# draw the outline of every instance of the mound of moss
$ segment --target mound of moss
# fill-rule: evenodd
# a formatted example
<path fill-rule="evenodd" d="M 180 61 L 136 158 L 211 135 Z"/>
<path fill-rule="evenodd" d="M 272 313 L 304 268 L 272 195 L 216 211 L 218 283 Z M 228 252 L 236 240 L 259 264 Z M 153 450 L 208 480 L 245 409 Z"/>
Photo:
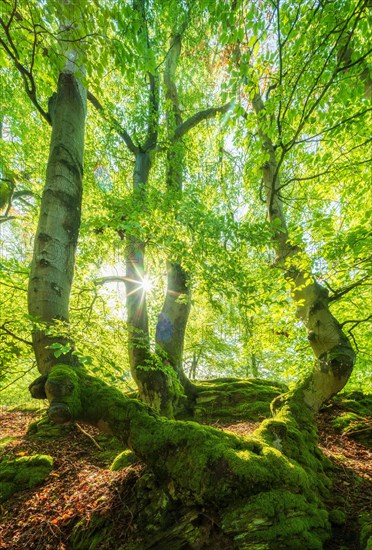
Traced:
<path fill-rule="evenodd" d="M 128 449 L 129 450 L 125 450 L 117 456 L 116 457 L 113 461 L 110 467 L 111 471 L 117 471 L 125 468 L 137 462 L 138 462 L 138 458 L 136 456 L 132 451 Z"/>
<path fill-rule="evenodd" d="M 5 457 L 0 461 L 0 502 L 3 502 L 16 492 L 26 489 L 31 489 L 43 481 L 48 475 L 52 469 L 53 465 L 53 458 L 48 455 L 34 455 L 14 458 Z"/>
<path fill-rule="evenodd" d="M 343 436 L 350 437 L 368 447 L 372 448 L 372 418 L 371 414 L 372 408 L 372 400 L 371 396 L 365 395 L 359 392 L 354 392 L 342 395 L 333 401 L 346 410 L 334 418 L 331 422 L 332 426 L 342 433 Z"/>
<path fill-rule="evenodd" d="M 359 391 L 353 391 L 351 392 L 344 392 L 337 395 L 333 399 L 334 402 L 341 406 L 362 416 L 366 416 L 371 415 L 372 407 L 372 394 L 364 394 Z"/>
<path fill-rule="evenodd" d="M 197 390 L 194 409 L 194 419 L 197 420 L 211 421 L 223 419 L 240 420 L 250 420 L 257 421 L 270 416 L 270 404 L 273 399 L 287 390 L 286 386 L 272 381 L 257 379 L 246 379 L 222 378 L 201 382 L 196 386 Z"/>
<path fill-rule="evenodd" d="M 29 425 L 27 431 L 27 436 L 33 439 L 44 440 L 55 439 L 63 436 L 71 432 L 74 428 L 72 424 L 68 425 L 59 425 L 50 420 L 47 416 L 45 416 Z"/>
<path fill-rule="evenodd" d="M 372 550 L 372 519 L 371 515 L 365 512 L 359 516 L 360 536 L 360 548 L 367 550 Z"/>

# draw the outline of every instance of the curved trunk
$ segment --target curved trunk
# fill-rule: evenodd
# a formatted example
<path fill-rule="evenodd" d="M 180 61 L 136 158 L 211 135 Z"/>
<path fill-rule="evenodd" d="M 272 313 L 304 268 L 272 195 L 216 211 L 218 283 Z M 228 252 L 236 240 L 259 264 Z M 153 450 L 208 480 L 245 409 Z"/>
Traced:
<path fill-rule="evenodd" d="M 160 417 L 139 401 L 128 398 L 99 380 L 88 376 L 82 368 L 73 369 L 67 365 L 57 365 L 43 382 L 50 403 L 49 416 L 58 424 L 74 419 L 89 423 L 110 434 L 114 434 L 140 458 L 154 473 L 157 486 L 164 489 L 176 505 L 181 504 L 202 512 L 208 510 L 220 530 L 240 548 L 252 548 L 261 545 L 266 548 L 307 548 L 320 549 L 330 530 L 326 511 L 319 497 L 327 495 L 328 481 L 323 472 L 322 458 L 316 447 L 316 433 L 313 414 L 302 404 L 301 389 L 276 401 L 279 408 L 274 418 L 266 420 L 250 437 L 243 437 L 192 422 L 175 421 Z M 289 533 L 295 538 L 287 541 Z"/>
<path fill-rule="evenodd" d="M 282 269 L 286 278 L 290 283 L 292 290 L 292 294 L 297 305 L 297 316 L 305 325 L 309 342 L 316 358 L 315 368 L 304 386 L 304 400 L 313 411 L 318 411 L 322 404 L 342 389 L 347 382 L 352 371 L 355 361 L 355 352 L 337 320 L 332 314 L 329 308 L 328 290 L 320 285 L 315 279 L 310 270 L 305 270 L 296 266 L 307 253 L 299 247 L 291 245 L 282 202 L 280 195 L 280 185 L 279 168 L 273 143 L 266 133 L 260 127 L 259 132 L 262 142 L 264 151 L 269 155 L 269 161 L 262 167 L 266 199 L 268 219 L 273 229 L 273 239 L 277 254 L 276 265 Z M 252 103 L 256 114 L 262 113 L 265 108 L 261 97 L 257 95 Z"/>
<path fill-rule="evenodd" d="M 186 393 L 191 389 L 191 383 L 186 376 L 182 366 L 185 335 L 188 317 L 190 312 L 191 290 L 189 284 L 189 278 L 187 273 L 180 264 L 168 262 L 167 286 L 167 290 L 162 310 L 158 317 L 158 322 L 156 328 L 156 344 L 158 349 L 165 362 L 170 364 L 173 369 L 175 370 Z"/>
<path fill-rule="evenodd" d="M 189 275 L 178 261 L 171 260 L 167 262 L 167 287 L 166 294 L 161 312 L 158 317 L 158 321 L 156 329 L 156 347 L 165 365 L 169 365 L 176 373 L 186 395 L 191 396 L 193 387 L 183 370 L 183 356 L 185 333 L 191 305 L 191 291 Z M 177 219 L 178 203 L 182 196 L 184 159 L 185 155 L 184 146 L 181 140 L 174 141 L 174 135 L 176 128 L 183 124 L 179 105 L 177 87 L 175 81 L 175 76 L 181 49 L 181 35 L 175 35 L 171 41 L 166 63 L 164 75 L 164 81 L 166 93 L 166 98 L 169 104 L 167 114 L 167 129 L 170 144 L 167 153 L 167 169 L 166 178 L 167 190 L 173 200 L 175 217 Z"/>
<path fill-rule="evenodd" d="M 35 238 L 28 292 L 28 302 L 29 314 L 37 321 L 48 327 L 56 320 L 69 321 L 69 300 L 74 270 L 75 256 L 80 223 L 82 192 L 84 133 L 86 110 L 86 91 L 74 75 L 76 69 L 72 69 L 69 61 L 66 68 L 59 76 L 57 93 L 53 95 L 50 101 L 50 115 L 52 123 L 52 131 L 46 175 L 46 181 L 41 201 L 39 221 Z M 48 372 L 57 361 L 48 346 L 59 339 L 48 335 L 48 330 L 36 329 L 33 333 L 33 344 L 39 371 L 43 373 Z"/>

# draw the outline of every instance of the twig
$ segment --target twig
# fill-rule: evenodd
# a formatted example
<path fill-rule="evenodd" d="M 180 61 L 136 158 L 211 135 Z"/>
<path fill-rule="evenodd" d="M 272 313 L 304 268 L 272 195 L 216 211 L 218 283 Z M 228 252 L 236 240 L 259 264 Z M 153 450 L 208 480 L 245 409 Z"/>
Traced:
<path fill-rule="evenodd" d="M 104 450 L 95 440 L 90 434 L 86 431 L 77 423 L 75 423 L 75 424 L 80 431 L 91 440 L 98 450 L 102 451 Z"/>

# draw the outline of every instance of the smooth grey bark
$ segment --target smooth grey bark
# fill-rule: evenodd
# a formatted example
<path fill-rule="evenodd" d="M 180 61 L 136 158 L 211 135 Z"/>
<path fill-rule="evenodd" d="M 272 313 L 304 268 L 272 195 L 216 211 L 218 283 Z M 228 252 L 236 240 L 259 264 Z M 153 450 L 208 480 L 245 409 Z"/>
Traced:
<path fill-rule="evenodd" d="M 29 313 L 36 321 L 40 321 L 46 327 L 51 326 L 55 320 L 69 322 L 69 300 L 74 270 L 76 248 L 80 224 L 82 193 L 84 134 L 86 111 L 86 91 L 75 75 L 75 69 L 69 61 L 64 71 L 59 74 L 57 93 L 52 96 L 49 107 L 52 129 L 46 175 L 46 181 L 41 200 L 39 221 L 34 243 L 34 249 L 28 291 L 28 305 Z M 48 373 L 57 360 L 48 346 L 57 339 L 48 335 L 46 329 L 38 328 L 33 331 L 33 344 L 39 372 Z"/>
<path fill-rule="evenodd" d="M 162 309 L 159 315 L 156 330 L 156 345 L 164 362 L 170 365 L 176 372 L 186 395 L 191 393 L 192 385 L 183 371 L 183 353 L 186 328 L 191 304 L 191 288 L 189 275 L 178 259 L 167 261 L 167 289 Z M 175 137 L 176 130 L 181 127 L 183 123 L 179 106 L 178 93 L 176 83 L 176 71 L 181 49 L 181 34 L 176 34 L 171 41 L 165 66 L 164 77 L 165 92 L 167 103 L 167 127 L 168 139 L 170 144 L 167 151 L 167 160 L 166 179 L 167 191 L 172 199 L 175 212 L 175 219 L 177 219 L 178 204 L 182 197 L 184 160 L 185 156 L 184 145 L 180 139 Z"/>
<path fill-rule="evenodd" d="M 261 97 L 257 94 L 253 101 L 253 108 L 258 116 L 259 126 L 259 133 L 262 143 L 262 147 L 269 157 L 262 169 L 268 219 L 273 229 L 273 240 L 277 255 L 276 265 L 282 269 L 286 278 L 290 283 L 294 299 L 297 305 L 297 316 L 303 323 L 307 331 L 308 340 L 316 358 L 315 367 L 304 387 L 304 400 L 313 411 L 317 412 L 323 403 L 329 399 L 343 388 L 347 382 L 352 371 L 355 361 L 355 352 L 337 320 L 332 314 L 329 307 L 330 301 L 327 289 L 321 286 L 315 279 L 310 269 L 301 268 L 307 253 L 299 247 L 291 244 L 282 201 L 280 195 L 280 169 L 276 156 L 276 152 L 272 141 L 262 128 L 261 122 L 265 120 L 265 107 Z"/>
<path fill-rule="evenodd" d="M 173 365 L 171 370 L 162 367 L 155 355 L 151 353 L 146 298 L 146 292 L 143 286 L 145 271 L 144 263 L 146 246 L 142 240 L 132 234 L 127 236 L 126 247 L 126 275 L 125 279 L 128 334 L 128 348 L 131 371 L 133 377 L 138 387 L 140 397 L 146 403 L 154 408 L 165 416 L 173 417 L 181 391 L 178 387 L 178 372 L 172 375 Z M 146 199 L 147 187 L 151 166 L 151 159 L 152 151 L 138 151 L 135 158 L 135 167 L 133 177 L 133 193 L 143 204 Z M 178 319 L 174 318 L 174 322 L 178 324 Z M 167 368 L 167 363 L 162 365 Z"/>
<path fill-rule="evenodd" d="M 167 153 L 166 178 L 167 191 L 171 199 L 176 221 L 178 216 L 179 203 L 182 199 L 185 157 L 185 145 L 182 140 L 187 134 L 201 122 L 212 118 L 229 110 L 231 103 L 218 107 L 212 107 L 199 111 L 185 120 L 183 120 L 179 102 L 176 73 L 181 53 L 183 33 L 187 23 L 186 21 L 183 28 L 171 38 L 164 71 L 164 82 L 166 102 L 166 116 L 168 143 Z M 196 389 L 185 374 L 183 368 L 183 355 L 185 335 L 191 304 L 191 274 L 182 266 L 182 257 L 168 259 L 167 265 L 167 290 L 161 313 L 159 314 L 156 332 L 156 344 L 164 363 L 169 365 L 176 373 L 179 380 L 187 397 L 192 398 L 195 393 Z"/>
<path fill-rule="evenodd" d="M 146 292 L 143 286 L 143 282 L 145 274 L 145 262 L 146 244 L 140 237 L 130 232 L 126 237 L 126 250 L 125 254 L 126 268 L 126 275 L 125 279 L 128 334 L 128 349 L 131 372 L 138 387 L 140 398 L 146 403 L 164 415 L 172 417 L 175 413 L 173 404 L 176 392 L 173 378 L 163 369 L 150 349 L 150 341 L 146 297 Z M 133 177 L 133 197 L 142 204 L 146 203 L 147 190 L 153 155 L 157 144 L 159 117 L 158 109 L 159 99 L 158 79 L 156 74 L 148 73 L 149 86 L 147 135 L 142 146 L 136 146 L 126 131 L 121 134 L 129 150 L 134 154 L 135 162 Z M 145 34 L 149 55 L 153 55 L 148 36 L 145 7 L 145 3 L 141 0 L 133 5 L 141 17 L 141 32 Z"/>

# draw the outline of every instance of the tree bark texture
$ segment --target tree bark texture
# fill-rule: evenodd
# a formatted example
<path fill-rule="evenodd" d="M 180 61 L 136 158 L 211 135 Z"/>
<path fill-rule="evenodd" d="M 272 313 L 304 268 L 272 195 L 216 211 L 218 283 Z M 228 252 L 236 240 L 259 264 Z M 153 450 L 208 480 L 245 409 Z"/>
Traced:
<path fill-rule="evenodd" d="M 276 152 L 272 141 L 262 128 L 259 121 L 259 131 L 263 149 L 268 156 L 268 160 L 262 168 L 264 186 L 265 190 L 268 219 L 273 229 L 273 240 L 277 255 L 276 265 L 282 269 L 286 278 L 290 283 L 294 299 L 297 305 L 297 315 L 306 328 L 308 340 L 316 358 L 315 369 L 308 379 L 304 394 L 307 405 L 314 411 L 318 411 L 322 404 L 329 399 L 344 387 L 349 378 L 355 363 L 355 353 L 349 341 L 336 318 L 332 315 L 329 306 L 328 290 L 320 285 L 315 279 L 310 269 L 306 270 L 301 267 L 301 259 L 306 259 L 306 252 L 299 247 L 291 244 L 282 201 L 280 195 L 280 169 L 276 156 Z M 263 120 L 265 106 L 260 96 L 257 94 L 252 104 L 259 120 Z"/>
<path fill-rule="evenodd" d="M 167 289 L 165 298 L 161 313 L 159 315 L 156 330 L 156 342 L 158 349 L 160 348 L 165 361 L 169 363 L 176 372 L 186 390 L 189 382 L 183 370 L 183 354 L 185 334 L 190 308 L 191 293 L 188 275 L 180 264 L 168 262 Z"/>
<path fill-rule="evenodd" d="M 50 115 L 52 122 L 52 131 L 46 175 L 46 181 L 41 200 L 39 222 L 35 238 L 28 292 L 28 304 L 30 316 L 48 327 L 56 320 L 69 322 L 69 300 L 74 270 L 75 257 L 81 214 L 85 117 L 86 113 L 86 91 L 76 77 L 73 71 L 67 68 L 59 77 L 57 92 L 50 100 Z M 47 331 L 40 328 L 33 331 L 33 343 L 38 367 L 41 373 L 47 373 L 56 361 L 52 351 L 47 347 L 56 340 L 47 335 Z"/>
<path fill-rule="evenodd" d="M 56 423 L 77 420 L 89 423 L 108 433 L 116 436 L 137 455 L 152 471 L 159 486 L 164 488 L 174 501 L 193 507 L 197 506 L 217 514 L 216 519 L 219 528 L 241 548 L 252 548 L 259 544 L 266 544 L 265 548 L 298 548 L 321 549 L 323 542 L 329 534 L 329 522 L 321 499 L 328 494 L 329 482 L 323 471 L 323 460 L 316 446 L 317 440 L 313 414 L 304 406 L 302 388 L 275 401 L 275 417 L 265 420 L 250 437 L 243 437 L 191 422 L 175 421 L 161 417 L 139 401 L 127 398 L 115 389 L 98 380 L 87 375 L 81 367 L 73 369 L 68 365 L 57 365 L 43 382 L 50 405 L 49 416 Z M 296 540 L 291 542 L 292 535 Z"/>
<path fill-rule="evenodd" d="M 191 288 L 189 275 L 182 266 L 180 261 L 176 259 L 167 262 L 167 290 L 161 313 L 159 315 L 156 330 L 156 344 L 161 353 L 163 360 L 174 369 L 186 395 L 192 394 L 192 385 L 183 371 L 183 356 L 185 333 L 191 305 Z M 181 35 L 176 34 L 171 40 L 165 67 L 164 76 L 165 92 L 167 103 L 167 129 L 169 144 L 167 152 L 167 160 L 166 179 L 167 191 L 172 198 L 176 220 L 178 213 L 178 204 L 182 197 L 183 185 L 183 174 L 185 153 L 183 141 L 174 138 L 175 131 L 182 123 L 182 119 L 179 104 L 176 77 L 177 65 L 181 50 Z"/>
<path fill-rule="evenodd" d="M 173 378 L 158 364 L 150 349 L 150 343 L 146 297 L 146 292 L 143 286 L 145 271 L 144 261 L 146 244 L 135 235 L 128 235 L 126 245 L 126 298 L 129 357 L 132 375 L 138 387 L 140 397 L 146 403 L 166 416 L 174 416 L 173 402 L 177 393 Z M 146 199 L 146 192 L 151 166 L 151 151 L 140 151 L 136 153 L 133 180 L 133 193 L 142 204 Z"/>
<path fill-rule="evenodd" d="M 144 260 L 145 254 L 145 243 L 140 239 L 133 235 L 128 235 L 126 245 L 126 296 L 127 318 L 129 333 L 129 354 L 132 373 L 136 380 L 137 374 L 137 367 L 144 364 L 149 358 L 150 352 L 148 321 L 146 302 L 146 293 L 143 287 L 143 282 L 145 274 Z M 146 188 L 148 181 L 151 164 L 150 153 L 144 153 L 140 152 L 136 155 L 133 179 L 133 192 L 138 201 L 145 202 L 146 198 Z"/>

